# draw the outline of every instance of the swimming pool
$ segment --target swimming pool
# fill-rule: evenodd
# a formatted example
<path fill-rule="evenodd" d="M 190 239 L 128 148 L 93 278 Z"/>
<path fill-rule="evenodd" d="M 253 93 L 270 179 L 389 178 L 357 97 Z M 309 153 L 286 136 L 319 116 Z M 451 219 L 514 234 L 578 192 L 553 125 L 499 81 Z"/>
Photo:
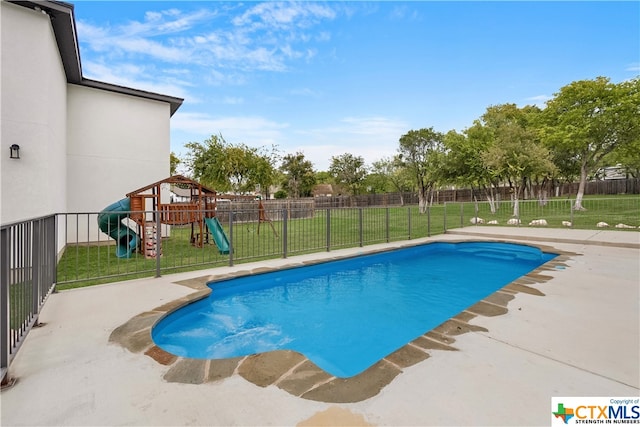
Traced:
<path fill-rule="evenodd" d="M 189 358 L 216 359 L 247 355 L 280 349 L 294 350 L 303 354 L 321 368 L 335 376 L 344 378 L 356 375 L 390 353 L 499 289 L 555 257 L 536 248 L 518 244 L 487 242 L 444 243 L 440 242 L 376 254 L 211 283 L 212 292 L 210 296 L 167 315 L 153 328 L 152 338 L 159 347 L 170 353 Z"/>

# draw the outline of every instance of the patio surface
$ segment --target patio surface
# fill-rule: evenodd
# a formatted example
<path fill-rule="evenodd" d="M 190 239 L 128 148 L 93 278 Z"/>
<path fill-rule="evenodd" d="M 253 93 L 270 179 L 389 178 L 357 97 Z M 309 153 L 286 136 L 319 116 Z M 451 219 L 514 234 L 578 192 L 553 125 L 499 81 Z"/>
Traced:
<path fill-rule="evenodd" d="M 175 284 L 204 276 L 275 267 L 397 246 L 398 243 L 309 255 L 124 282 L 66 291 L 51 295 L 39 317 L 44 326 L 32 330 L 9 370 L 18 382 L 0 394 L 1 426 L 27 425 L 549 425 L 552 396 L 640 396 L 640 233 L 636 231 L 565 230 L 476 226 L 418 241 L 451 241 L 483 239 L 518 241 L 576 254 L 566 261 L 567 268 L 545 271 L 552 279 L 531 285 L 545 296 L 519 293 L 507 304 L 508 313 L 493 317 L 478 316 L 468 321 L 478 329 L 454 337 L 457 351 L 429 350 L 429 358 L 405 368 L 375 396 L 355 403 L 329 403 L 299 398 L 274 385 L 258 386 L 236 373 L 218 381 L 195 384 L 168 382 L 163 378 L 170 368 L 141 353 L 135 353 L 109 340 L 114 330 L 140 314 L 194 293 L 192 288 Z"/>

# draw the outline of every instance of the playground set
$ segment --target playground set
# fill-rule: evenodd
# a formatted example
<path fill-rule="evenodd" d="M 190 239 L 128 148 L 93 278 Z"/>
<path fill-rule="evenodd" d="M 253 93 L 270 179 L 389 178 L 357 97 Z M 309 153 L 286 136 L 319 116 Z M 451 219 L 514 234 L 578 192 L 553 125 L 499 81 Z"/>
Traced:
<path fill-rule="evenodd" d="M 139 250 L 147 258 L 155 258 L 159 251 L 161 255 L 161 244 L 157 230 L 158 218 L 161 225 L 191 225 L 191 244 L 197 247 L 203 247 L 209 240 L 210 233 L 221 254 L 229 254 L 230 247 L 228 238 L 216 216 L 218 193 L 197 182 L 180 175 L 175 175 L 128 193 L 125 198 L 106 207 L 98 216 L 99 229 L 116 241 L 116 257 L 129 259 L 134 251 Z M 186 202 L 164 203 L 162 199 L 162 185 L 176 186 L 183 189 L 188 189 L 190 196 Z M 135 225 L 136 232 L 129 225 L 132 221 Z"/>

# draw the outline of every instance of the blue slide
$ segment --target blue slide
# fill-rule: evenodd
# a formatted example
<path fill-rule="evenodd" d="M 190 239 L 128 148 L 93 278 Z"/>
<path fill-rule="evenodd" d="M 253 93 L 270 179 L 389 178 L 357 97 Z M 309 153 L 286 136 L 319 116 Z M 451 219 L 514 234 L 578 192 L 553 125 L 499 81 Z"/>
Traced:
<path fill-rule="evenodd" d="M 130 202 L 129 198 L 125 198 L 108 206 L 100 212 L 97 219 L 100 230 L 107 234 L 116 241 L 116 256 L 119 258 L 130 258 L 132 253 L 138 247 L 139 238 L 137 234 L 129 227 L 121 223 L 122 219 L 126 218 L 130 209 Z"/>
<path fill-rule="evenodd" d="M 229 254 L 229 241 L 218 219 L 214 217 L 215 218 L 205 218 L 205 222 L 208 228 L 211 233 L 216 244 L 221 254 Z"/>

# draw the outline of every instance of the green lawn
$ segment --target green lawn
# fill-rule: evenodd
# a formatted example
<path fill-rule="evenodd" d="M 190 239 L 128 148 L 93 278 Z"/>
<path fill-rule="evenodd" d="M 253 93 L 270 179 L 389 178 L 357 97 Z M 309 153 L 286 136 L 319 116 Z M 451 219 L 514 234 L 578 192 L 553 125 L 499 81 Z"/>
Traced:
<path fill-rule="evenodd" d="M 621 223 L 636 227 L 640 226 L 640 196 L 634 195 L 632 196 L 600 197 L 586 197 L 583 201 L 583 206 L 587 209 L 582 211 L 572 211 L 573 199 L 559 198 L 548 200 L 544 205 L 536 201 L 520 201 L 520 218 L 522 226 L 527 226 L 533 219 L 545 219 L 550 227 L 563 228 L 563 221 L 571 222 L 574 229 L 597 229 L 596 224 L 600 222 L 606 222 L 610 229 L 616 229 L 615 225 Z M 509 201 L 499 203 L 499 207 L 495 214 L 491 213 L 488 203 L 479 204 L 478 216 L 487 222 L 491 220 L 497 220 L 500 225 L 506 225 L 508 219 L 513 218 L 513 204 Z M 470 224 L 469 219 L 474 216 L 474 204 L 465 204 L 465 226 Z"/>

